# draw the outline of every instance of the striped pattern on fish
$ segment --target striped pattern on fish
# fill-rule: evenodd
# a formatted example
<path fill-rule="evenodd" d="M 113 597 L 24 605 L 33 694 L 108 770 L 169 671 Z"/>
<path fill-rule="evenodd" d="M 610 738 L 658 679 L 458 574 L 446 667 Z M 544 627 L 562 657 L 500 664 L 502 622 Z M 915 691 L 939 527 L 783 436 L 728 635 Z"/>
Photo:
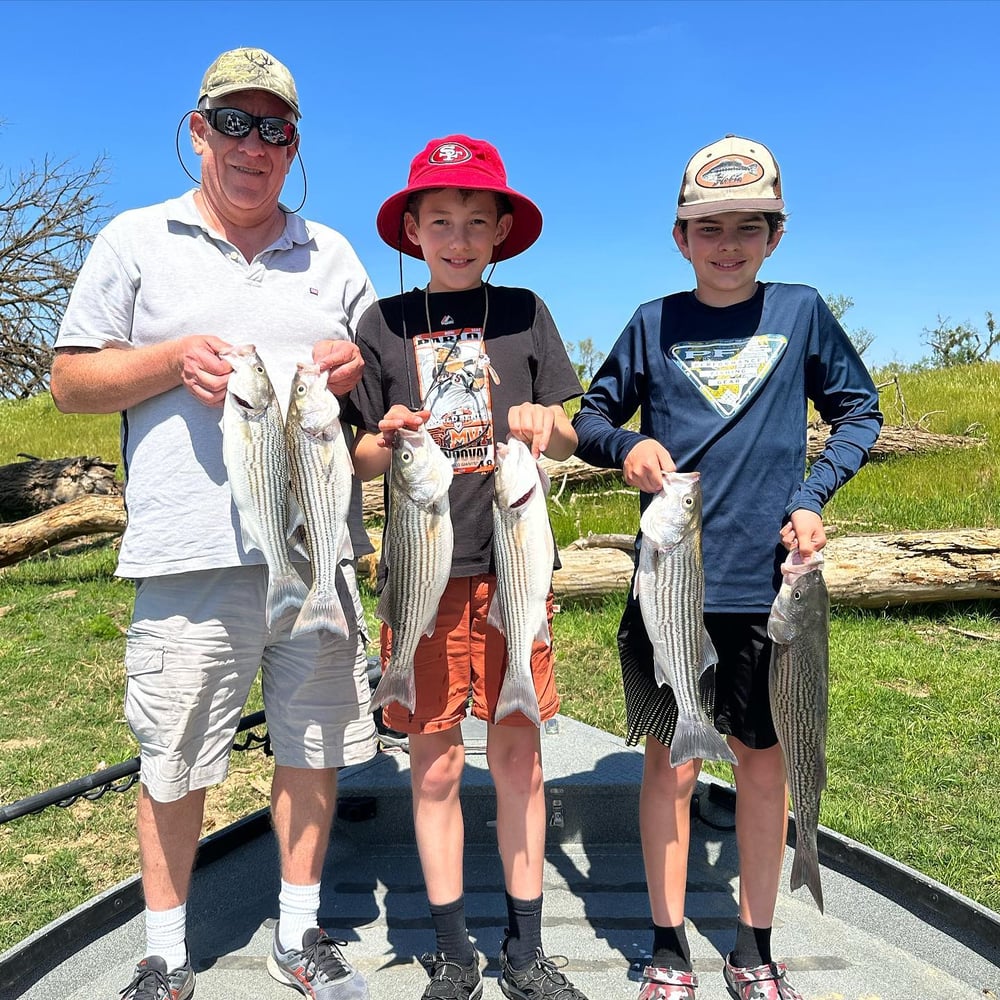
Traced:
<path fill-rule="evenodd" d="M 307 588 L 290 560 L 287 541 L 301 522 L 301 516 L 290 494 L 288 465 L 281 409 L 264 365 L 252 345 L 238 345 L 220 354 L 234 369 L 228 380 L 223 416 L 223 455 L 233 499 L 238 512 L 244 548 L 261 551 L 268 568 L 268 585 L 266 601 L 266 622 L 270 629 L 283 615 L 301 606 L 306 597 Z"/>
<path fill-rule="evenodd" d="M 551 645 L 547 604 L 554 564 L 554 545 L 546 504 L 550 484 L 548 476 L 538 465 L 527 446 L 518 438 L 496 445 L 497 464 L 494 474 L 494 557 L 496 572 L 496 587 L 487 622 L 505 635 L 507 650 L 506 669 L 493 719 L 495 723 L 515 711 L 520 711 L 537 726 L 541 724 L 539 707 L 531 669 L 531 653 L 535 640 Z"/>
<path fill-rule="evenodd" d="M 345 638 L 350 634 L 351 627 L 336 587 L 339 561 L 351 553 L 348 519 L 354 471 L 344 431 L 340 421 L 340 404 L 328 388 L 326 376 L 318 366 L 299 364 L 292 383 L 286 422 L 286 439 L 292 493 L 302 511 L 305 544 L 311 561 L 312 584 L 292 629 L 292 636 L 323 629 Z M 354 617 L 353 604 L 349 610 Z"/>
<path fill-rule="evenodd" d="M 424 426 L 417 430 L 396 430 L 388 479 L 388 508 L 382 556 L 387 576 L 376 614 L 392 631 L 391 656 L 370 703 L 373 711 L 393 700 L 413 712 L 416 698 L 413 665 L 415 651 L 422 636 L 433 634 L 439 603 L 450 576 L 454 542 L 450 512 L 449 491 L 453 476 L 453 467 Z"/>
<path fill-rule="evenodd" d="M 736 757 L 703 708 L 699 690 L 703 674 L 717 663 L 717 654 L 704 624 L 704 577 L 701 546 L 701 500 L 700 473 L 663 473 L 664 488 L 650 501 L 640 521 L 642 535 L 634 588 L 654 653 L 654 665 L 657 682 L 672 687 L 679 714 L 670 747 L 670 761 L 673 768 L 690 759 L 724 760 L 736 765 Z"/>
<path fill-rule="evenodd" d="M 821 912 L 824 908 L 817 843 L 821 796 L 827 781 L 826 749 L 829 687 L 829 597 L 822 571 L 823 557 L 818 551 L 809 561 L 803 562 L 797 552 L 791 552 L 782 567 L 783 582 L 768 618 L 768 633 L 773 643 L 768 686 L 772 716 L 785 761 L 785 768 L 795 816 L 795 846 L 790 882 L 792 891 L 806 884 Z"/>

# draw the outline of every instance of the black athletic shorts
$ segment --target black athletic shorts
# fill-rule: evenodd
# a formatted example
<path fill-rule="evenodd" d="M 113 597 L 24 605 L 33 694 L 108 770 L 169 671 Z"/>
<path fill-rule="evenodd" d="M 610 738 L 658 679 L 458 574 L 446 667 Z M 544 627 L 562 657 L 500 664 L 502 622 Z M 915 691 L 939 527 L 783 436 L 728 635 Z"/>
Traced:
<path fill-rule="evenodd" d="M 770 709 L 768 689 L 771 643 L 766 633 L 767 613 L 705 613 L 705 624 L 718 654 L 719 661 L 715 671 L 709 670 L 702 676 L 701 699 L 706 711 L 714 717 L 716 727 L 721 733 L 734 736 L 750 748 L 766 749 L 778 743 Z M 677 721 L 677 708 L 672 689 L 667 685 L 659 686 L 655 680 L 653 652 L 637 601 L 631 596 L 626 605 L 617 638 L 625 695 L 628 745 L 636 745 L 642 736 L 653 736 L 666 746 L 670 744 Z"/>

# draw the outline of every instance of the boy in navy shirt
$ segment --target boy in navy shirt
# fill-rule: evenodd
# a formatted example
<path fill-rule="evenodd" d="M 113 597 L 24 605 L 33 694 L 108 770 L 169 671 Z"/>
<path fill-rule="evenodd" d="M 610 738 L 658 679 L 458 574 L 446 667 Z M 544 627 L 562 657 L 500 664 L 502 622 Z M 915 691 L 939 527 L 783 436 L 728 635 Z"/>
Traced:
<path fill-rule="evenodd" d="M 673 234 L 680 252 L 694 266 L 696 288 L 641 305 L 593 380 L 574 421 L 580 457 L 596 466 L 621 468 L 626 482 L 642 491 L 642 510 L 662 487 L 664 471 L 700 471 L 703 491 L 703 549 L 705 573 L 705 623 L 718 653 L 715 682 L 714 720 L 736 754 L 737 833 L 740 861 L 739 915 L 735 945 L 722 970 L 730 993 L 737 1000 L 802 1000 L 771 953 L 770 939 L 786 836 L 788 799 L 782 755 L 771 716 L 768 693 L 770 649 L 765 623 L 779 584 L 784 550 L 797 548 L 804 559 L 824 546 L 823 504 L 864 464 L 881 428 L 877 391 L 857 352 L 817 291 L 809 286 L 758 282 L 757 272 L 782 239 L 785 218 L 778 164 L 762 143 L 730 135 L 696 152 L 685 169 Z M 678 714 L 672 690 L 654 679 L 652 652 L 636 598 L 630 596 L 618 636 L 630 744 L 647 737 L 639 820 L 653 924 L 653 957 L 645 972 L 638 1000 L 694 1000 L 697 985 L 684 928 L 690 801 L 701 765 L 698 759 L 671 768 L 668 753 Z M 809 399 L 833 431 L 805 479 L 807 407 Z M 639 432 L 622 427 L 639 409 Z"/>

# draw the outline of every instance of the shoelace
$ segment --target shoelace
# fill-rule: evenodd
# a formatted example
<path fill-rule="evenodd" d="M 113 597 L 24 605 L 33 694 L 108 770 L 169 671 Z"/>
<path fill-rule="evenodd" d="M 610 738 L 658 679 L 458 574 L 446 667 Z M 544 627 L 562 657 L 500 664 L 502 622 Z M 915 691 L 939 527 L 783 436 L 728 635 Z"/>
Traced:
<path fill-rule="evenodd" d="M 170 986 L 167 977 L 157 969 L 147 968 L 137 974 L 131 983 L 119 992 L 123 1000 L 159 1000 L 162 991 L 162 997 L 170 998 Z"/>
<path fill-rule="evenodd" d="M 310 945 L 300 952 L 307 980 L 311 981 L 318 976 L 331 983 L 348 974 L 349 968 L 339 950 L 339 946 L 345 946 L 347 942 L 342 940 L 335 940 L 324 934 L 320 936 Z"/>
<path fill-rule="evenodd" d="M 552 986 L 556 987 L 557 992 L 549 995 L 555 1000 L 563 996 L 568 1000 L 577 1000 L 583 996 L 567 978 L 559 970 L 569 964 L 568 958 L 562 955 L 546 956 L 539 953 L 525 972 L 527 972 L 530 979 L 535 980 L 539 978 L 535 973 L 536 969 L 544 975 Z"/>

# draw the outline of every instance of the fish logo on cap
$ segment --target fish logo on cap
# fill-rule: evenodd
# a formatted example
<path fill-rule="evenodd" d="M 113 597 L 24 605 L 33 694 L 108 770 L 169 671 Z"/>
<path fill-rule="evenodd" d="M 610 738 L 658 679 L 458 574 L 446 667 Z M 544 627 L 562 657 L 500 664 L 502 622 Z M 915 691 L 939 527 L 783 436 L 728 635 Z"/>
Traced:
<path fill-rule="evenodd" d="M 450 141 L 437 146 L 428 157 L 430 164 L 447 165 L 462 163 L 472 159 L 471 151 L 464 145 L 455 141 Z"/>
<path fill-rule="evenodd" d="M 764 168 L 760 163 L 752 158 L 736 154 L 728 154 L 713 160 L 699 171 L 696 176 L 696 181 L 699 186 L 710 188 L 721 188 L 738 187 L 754 183 L 764 176 Z"/>

